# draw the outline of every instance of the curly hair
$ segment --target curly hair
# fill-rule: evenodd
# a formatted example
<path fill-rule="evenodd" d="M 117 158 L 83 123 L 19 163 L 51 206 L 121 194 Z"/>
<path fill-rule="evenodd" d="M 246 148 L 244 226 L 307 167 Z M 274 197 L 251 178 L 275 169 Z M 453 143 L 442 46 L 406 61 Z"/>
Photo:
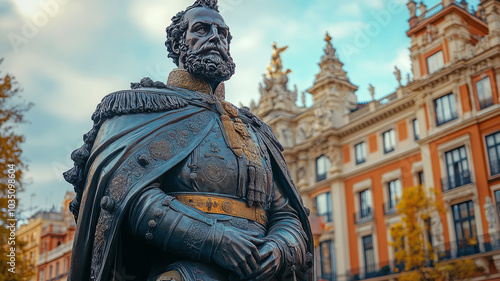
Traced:
<path fill-rule="evenodd" d="M 179 67 L 179 59 L 180 55 L 174 51 L 174 44 L 177 43 L 181 47 L 181 51 L 185 52 L 186 50 L 183 49 L 185 41 L 185 34 L 188 28 L 188 22 L 184 19 L 184 15 L 190 10 L 195 8 L 202 7 L 214 10 L 214 11 L 219 12 L 217 0 L 197 0 L 194 4 L 186 8 L 186 10 L 180 12 L 175 15 L 172 19 L 172 24 L 165 29 L 167 34 L 165 44 L 167 48 L 169 58 L 172 58 L 173 62 Z M 229 32 L 228 39 L 228 43 L 230 43 L 232 38 L 231 34 Z"/>

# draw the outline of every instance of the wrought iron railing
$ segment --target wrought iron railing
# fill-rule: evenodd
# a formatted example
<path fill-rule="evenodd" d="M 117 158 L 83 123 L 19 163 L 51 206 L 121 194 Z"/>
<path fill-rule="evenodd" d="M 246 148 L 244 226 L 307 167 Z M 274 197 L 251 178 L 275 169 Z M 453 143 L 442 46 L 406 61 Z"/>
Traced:
<path fill-rule="evenodd" d="M 385 204 L 384 202 L 384 214 L 387 215 L 393 214 L 397 212 L 397 207 L 396 209 L 397 203 L 386 202 Z"/>
<path fill-rule="evenodd" d="M 441 182 L 442 186 L 442 190 L 443 192 L 447 191 L 472 183 L 472 180 L 469 171 L 464 171 L 464 172 L 453 177 L 442 178 Z"/>
<path fill-rule="evenodd" d="M 468 256 L 496 251 L 500 251 L 500 233 L 493 233 L 495 234 L 482 235 L 475 238 L 451 242 L 435 247 L 438 261 L 445 261 Z M 405 270 L 405 263 L 403 262 L 399 263 L 394 261 L 377 264 L 370 264 L 360 268 L 354 268 L 344 274 L 337 275 L 335 279 L 327 279 L 325 280 L 351 281 L 371 279 L 400 273 Z M 434 261 L 428 260 L 425 266 L 433 266 Z"/>
<path fill-rule="evenodd" d="M 356 224 L 357 224 L 370 221 L 374 219 L 373 215 L 373 211 L 372 208 L 368 208 L 368 209 L 358 212 L 355 213 L 355 220 Z"/>
<path fill-rule="evenodd" d="M 469 239 L 465 239 L 457 241 L 449 242 L 436 247 L 437 251 L 437 256 L 439 261 L 448 260 L 477 254 L 491 252 L 491 251 L 500 250 L 500 233 L 496 233 L 492 234 L 488 234 L 479 236 Z"/>
<path fill-rule="evenodd" d="M 422 20 L 428 19 L 429 18 L 435 15 L 441 11 L 444 9 L 442 8 L 444 8 L 442 3 L 440 3 L 427 10 L 425 14 L 421 15 Z"/>

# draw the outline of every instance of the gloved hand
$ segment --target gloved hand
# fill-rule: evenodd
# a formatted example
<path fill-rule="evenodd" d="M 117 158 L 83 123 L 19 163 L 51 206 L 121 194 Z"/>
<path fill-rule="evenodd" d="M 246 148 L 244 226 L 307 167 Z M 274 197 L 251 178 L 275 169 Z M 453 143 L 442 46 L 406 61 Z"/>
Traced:
<path fill-rule="evenodd" d="M 221 241 L 213 253 L 212 260 L 217 264 L 222 267 L 232 271 L 241 279 L 249 276 L 255 273 L 260 267 L 258 263 L 260 256 L 258 246 L 264 244 L 264 240 L 257 238 L 260 234 L 251 232 L 249 233 L 230 226 L 225 226 L 223 235 Z"/>
<path fill-rule="evenodd" d="M 259 252 L 260 258 L 259 263 L 259 267 L 257 271 L 245 280 L 270 280 L 278 273 L 281 268 L 280 266 L 282 261 L 281 260 L 282 255 L 280 250 L 276 242 L 272 241 L 267 241 L 260 247 Z"/>

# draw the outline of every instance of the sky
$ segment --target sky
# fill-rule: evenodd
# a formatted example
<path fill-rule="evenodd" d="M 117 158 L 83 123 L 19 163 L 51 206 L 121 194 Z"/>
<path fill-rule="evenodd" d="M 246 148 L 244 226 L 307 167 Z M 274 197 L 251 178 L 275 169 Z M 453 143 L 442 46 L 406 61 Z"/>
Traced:
<path fill-rule="evenodd" d="M 72 167 L 71 152 L 83 144 L 82 137 L 92 126 L 90 117 L 99 101 L 108 93 L 129 88 L 130 84 L 148 76 L 155 80 L 166 81 L 168 74 L 174 67 L 164 45 L 166 28 L 175 14 L 192 4 L 195 0 L 133 0 L 111 1 L 89 0 L 1 0 L 0 5 L 0 55 L 4 60 L 0 67 L 0 76 L 8 73 L 14 75 L 23 91 L 22 98 L 36 105 L 25 115 L 30 122 L 15 128 L 27 138 L 23 146 L 24 159 L 27 163 L 25 191 L 18 195 L 21 199 L 18 213 L 28 217 L 33 211 L 59 206 L 66 192 L 73 189 L 63 180 L 62 173 Z M 409 53 L 410 40 L 407 36 L 409 14 L 405 0 L 252 0 L 219 0 L 220 10 L 233 35 L 231 53 L 237 66 L 235 75 L 226 84 L 226 99 L 235 104 L 249 105 L 251 100 L 259 101 L 260 96 L 258 88 L 270 60 L 274 40 L 281 46 L 290 46 L 282 55 L 284 68 L 292 70 L 289 76 L 289 88 L 296 84 L 300 93 L 313 86 L 315 76 L 319 71 L 318 64 L 323 54 L 325 33 L 329 31 L 338 55 L 352 83 L 358 86 L 358 101 L 370 101 L 368 86 L 374 84 L 377 100 L 394 92 L 398 85 L 393 73 L 395 64 L 402 70 L 404 85 L 411 68 Z M 426 0 L 425 4 L 430 8 L 440 1 Z M 468 0 L 471 5 L 477 6 L 478 0 Z"/>

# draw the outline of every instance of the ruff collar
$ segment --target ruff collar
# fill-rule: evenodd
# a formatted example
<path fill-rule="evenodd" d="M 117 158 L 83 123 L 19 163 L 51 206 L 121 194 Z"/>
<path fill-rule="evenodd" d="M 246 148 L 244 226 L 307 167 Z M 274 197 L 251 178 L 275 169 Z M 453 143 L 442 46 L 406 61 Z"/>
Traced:
<path fill-rule="evenodd" d="M 175 69 L 170 72 L 167 82 L 167 85 L 170 86 L 187 89 L 188 90 L 195 91 L 209 95 L 215 95 L 218 99 L 223 100 L 225 99 L 225 86 L 223 82 L 219 84 L 214 93 L 212 89 L 208 82 L 191 74 L 187 70 L 181 69 Z"/>

